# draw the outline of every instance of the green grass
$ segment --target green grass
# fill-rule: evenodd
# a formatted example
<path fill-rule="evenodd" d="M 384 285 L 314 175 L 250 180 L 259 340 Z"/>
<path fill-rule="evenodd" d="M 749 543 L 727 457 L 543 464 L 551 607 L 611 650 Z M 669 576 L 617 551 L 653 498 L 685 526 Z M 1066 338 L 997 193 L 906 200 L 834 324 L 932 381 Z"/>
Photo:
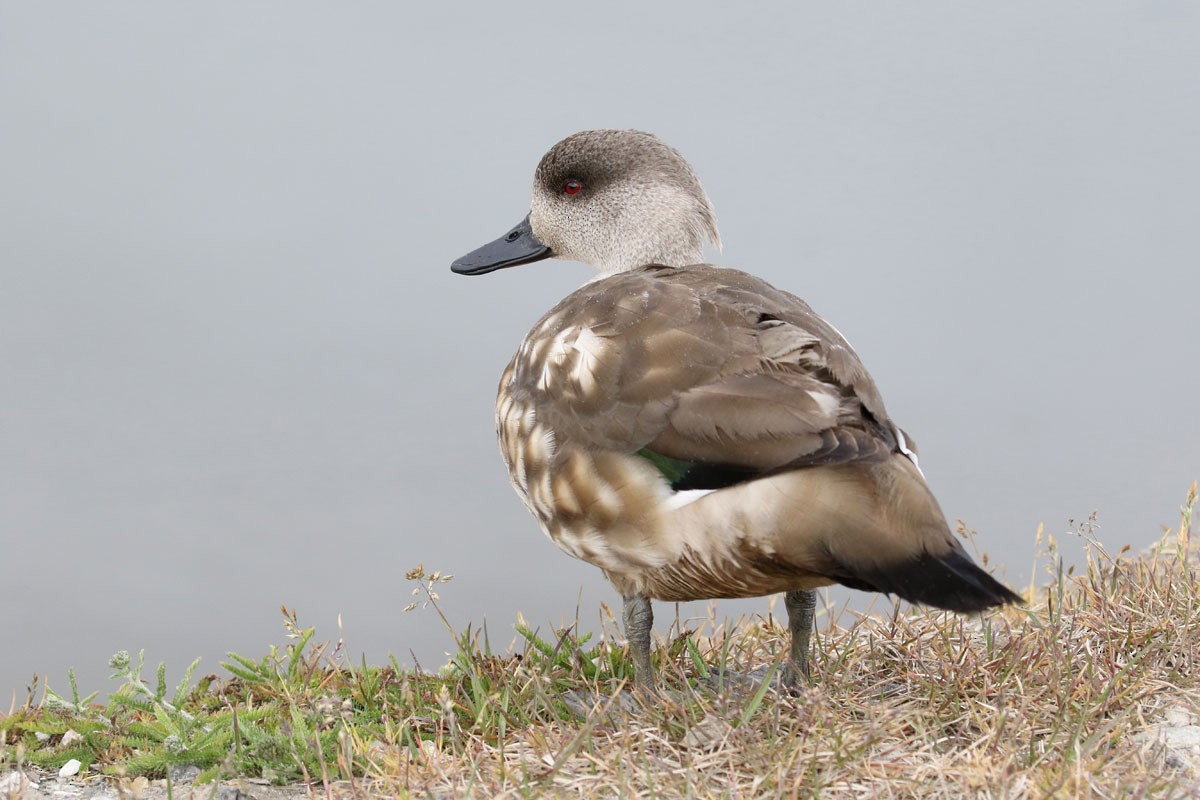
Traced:
<path fill-rule="evenodd" d="M 287 643 L 256 659 L 230 654 L 226 677 L 192 678 L 195 663 L 170 683 L 162 666 L 147 680 L 142 659 L 119 652 L 110 663 L 118 687 L 104 703 L 71 692 L 33 697 L 0 717 L 0 774 L 19 763 L 54 770 L 73 757 L 89 769 L 125 779 L 163 777 L 173 765 L 196 765 L 203 781 L 247 775 L 279 783 L 318 782 L 349 796 L 590 796 L 1153 797 L 1193 796 L 1200 788 L 1196 765 L 1171 759 L 1141 733 L 1173 709 L 1200 716 L 1200 560 L 1190 541 L 1195 485 L 1184 504 L 1181 523 L 1146 554 L 1108 553 L 1092 538 L 1089 523 L 1076 526 L 1088 559 L 1078 574 L 1064 566 L 1057 541 L 1044 536 L 1042 562 L 1027 593 L 1029 604 L 977 619 L 905 607 L 888 614 L 820 620 L 811 685 L 796 696 L 781 695 L 764 683 L 743 685 L 732 678 L 756 668 L 778 669 L 787 650 L 786 631 L 769 618 L 671 633 L 654 654 L 667 690 L 661 697 L 629 693 L 632 668 L 611 620 L 599 643 L 570 629 L 544 636 L 518 621 L 516 653 L 495 654 L 476 630 L 454 632 L 458 650 L 438 675 L 352 662 L 283 610 Z M 409 608 L 440 613 L 438 591 L 450 577 L 417 569 L 408 574 L 418 600 Z"/>

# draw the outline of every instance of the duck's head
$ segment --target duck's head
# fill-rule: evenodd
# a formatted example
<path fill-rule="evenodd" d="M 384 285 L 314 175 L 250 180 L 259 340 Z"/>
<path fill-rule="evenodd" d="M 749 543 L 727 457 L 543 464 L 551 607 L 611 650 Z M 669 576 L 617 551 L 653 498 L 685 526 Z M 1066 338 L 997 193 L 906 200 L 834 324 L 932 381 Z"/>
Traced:
<path fill-rule="evenodd" d="M 608 274 L 654 264 L 679 267 L 701 262 L 704 243 L 720 244 L 713 208 L 690 165 L 680 154 L 652 134 L 626 130 L 596 130 L 576 133 L 557 143 L 542 159 L 535 172 L 530 214 L 507 234 L 453 262 L 452 270 L 459 274 L 476 275 L 552 257 L 585 262 Z"/>

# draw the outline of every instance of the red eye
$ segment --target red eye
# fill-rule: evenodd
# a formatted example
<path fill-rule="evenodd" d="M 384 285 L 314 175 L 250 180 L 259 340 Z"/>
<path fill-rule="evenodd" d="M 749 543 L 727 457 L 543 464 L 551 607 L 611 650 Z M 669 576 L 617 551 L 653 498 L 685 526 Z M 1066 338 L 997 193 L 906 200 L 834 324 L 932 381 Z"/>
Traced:
<path fill-rule="evenodd" d="M 563 187 L 563 192 L 567 194 L 572 195 L 579 193 L 583 188 L 581 183 L 577 181 L 567 181 Z"/>

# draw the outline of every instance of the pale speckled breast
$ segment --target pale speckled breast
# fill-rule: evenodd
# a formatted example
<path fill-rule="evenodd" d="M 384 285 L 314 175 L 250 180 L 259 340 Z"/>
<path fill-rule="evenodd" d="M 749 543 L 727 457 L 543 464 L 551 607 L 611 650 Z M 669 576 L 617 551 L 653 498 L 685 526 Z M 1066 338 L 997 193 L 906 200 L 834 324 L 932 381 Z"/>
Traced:
<path fill-rule="evenodd" d="M 670 490 L 656 470 L 640 457 L 608 451 L 591 451 L 568 442 L 565 446 L 559 446 L 554 432 L 540 421 L 536 404 L 518 394 L 502 391 L 497 404 L 497 425 L 500 447 L 516 492 L 549 538 L 566 553 L 609 571 L 633 568 L 656 568 L 672 559 L 677 550 L 661 524 L 659 509 Z"/>

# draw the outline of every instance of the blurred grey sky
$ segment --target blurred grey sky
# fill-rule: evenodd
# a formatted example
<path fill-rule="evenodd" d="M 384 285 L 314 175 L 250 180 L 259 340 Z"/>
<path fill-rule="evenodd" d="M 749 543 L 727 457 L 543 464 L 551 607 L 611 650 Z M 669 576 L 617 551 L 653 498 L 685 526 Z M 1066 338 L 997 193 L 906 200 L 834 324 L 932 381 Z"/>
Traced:
<path fill-rule="evenodd" d="M 924 467 L 947 513 L 980 530 L 978 545 L 1012 585 L 1029 583 L 1037 524 L 1056 534 L 1097 510 L 1100 539 L 1113 548 L 1151 543 L 1199 474 L 1196 270 L 1200 262 L 1200 8 L 1189 2 L 684 3 L 336 4 L 293 1 L 250 4 L 3 3 L 0 16 L 0 695 L 42 672 L 60 689 L 72 664 L 88 689 L 107 688 L 105 662 L 115 649 L 144 649 L 175 678 L 196 655 L 211 672 L 228 649 L 256 656 L 282 637 L 277 607 L 284 602 L 331 639 L 341 612 L 350 653 L 438 666 L 453 643 L 432 612 L 400 614 L 410 595 L 402 573 L 419 562 L 457 575 L 441 594 L 453 624 L 487 623 L 493 645 L 507 646 L 517 610 L 543 628 L 616 599 L 597 570 L 563 556 L 545 540 L 512 494 L 493 439 L 493 396 L 499 372 L 539 314 L 592 274 L 582 265 L 550 261 L 470 281 L 449 273 L 450 260 L 505 231 L 526 212 L 533 166 L 562 135 L 597 126 L 654 130 L 694 162 L 717 208 L 726 251 L 713 257 L 802 295 L 846 334 L 878 380 L 893 416 L 920 441 Z M 721 612 L 765 611 L 764 600 L 721 605 Z"/>

